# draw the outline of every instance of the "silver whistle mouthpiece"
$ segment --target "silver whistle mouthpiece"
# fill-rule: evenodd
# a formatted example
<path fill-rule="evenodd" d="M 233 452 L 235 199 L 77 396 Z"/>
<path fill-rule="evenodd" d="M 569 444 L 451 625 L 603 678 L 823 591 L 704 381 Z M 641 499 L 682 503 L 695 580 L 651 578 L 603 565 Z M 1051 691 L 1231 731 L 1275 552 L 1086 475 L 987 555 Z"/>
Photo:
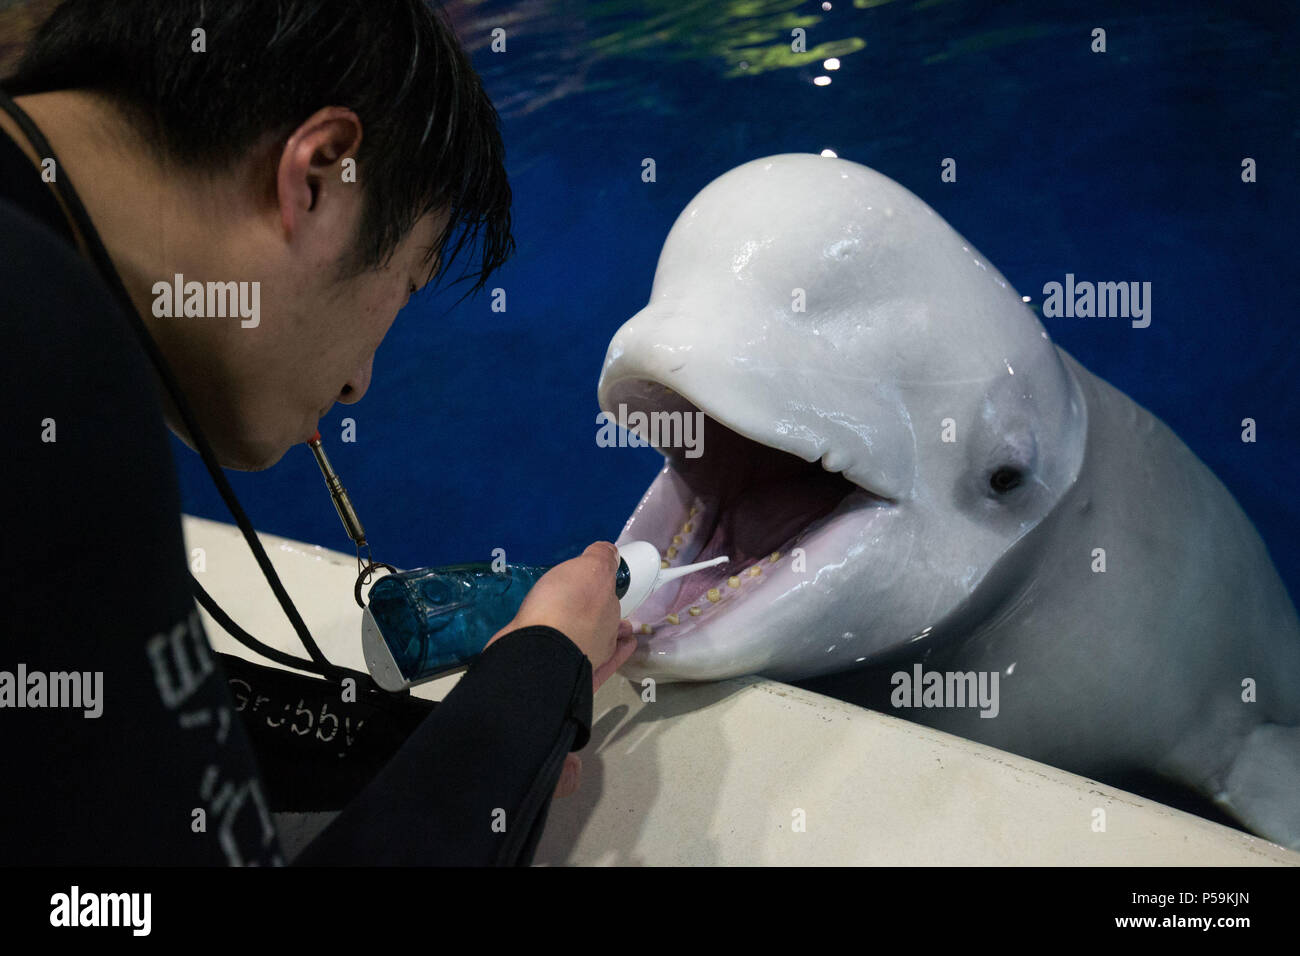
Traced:
<path fill-rule="evenodd" d="M 365 531 L 341 482 L 331 465 L 321 443 L 319 432 L 308 442 L 323 475 L 328 489 L 346 533 L 359 549 L 368 548 Z"/>

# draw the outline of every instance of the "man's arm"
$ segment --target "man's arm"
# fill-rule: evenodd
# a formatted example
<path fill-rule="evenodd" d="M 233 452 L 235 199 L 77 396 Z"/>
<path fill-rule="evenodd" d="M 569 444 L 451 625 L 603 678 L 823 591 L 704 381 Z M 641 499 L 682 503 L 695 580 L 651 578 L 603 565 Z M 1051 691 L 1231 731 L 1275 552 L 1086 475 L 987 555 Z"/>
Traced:
<path fill-rule="evenodd" d="M 364 859 L 386 864 L 530 864 L 566 754 L 587 744 L 592 718 L 592 672 L 588 659 L 567 637 L 550 627 L 533 626 L 511 632 L 491 644 L 362 794 L 294 861 L 305 865 L 349 863 Z"/>

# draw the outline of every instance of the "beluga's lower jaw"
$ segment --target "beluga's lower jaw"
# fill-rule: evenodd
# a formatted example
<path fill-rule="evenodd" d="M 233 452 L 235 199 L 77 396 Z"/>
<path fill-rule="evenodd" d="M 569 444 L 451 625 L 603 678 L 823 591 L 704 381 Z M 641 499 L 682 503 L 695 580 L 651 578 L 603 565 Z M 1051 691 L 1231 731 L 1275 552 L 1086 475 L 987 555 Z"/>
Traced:
<path fill-rule="evenodd" d="M 710 183 L 678 217 L 661 253 L 649 304 L 613 336 L 598 388 L 602 410 L 706 414 L 702 455 L 692 459 L 660 437 L 666 464 L 632 514 L 619 540 L 649 539 L 676 565 L 730 553 L 731 565 L 683 578 L 638 609 L 641 641 L 625 675 L 702 681 L 758 672 L 890 711 L 891 675 L 913 667 L 1001 676 L 995 720 L 962 706 L 893 713 L 1090 776 L 1151 771 L 1196 789 L 1267 837 L 1300 848 L 1300 625 L 1258 534 L 1227 491 L 1166 426 L 1055 347 L 1034 315 L 997 270 L 919 199 L 891 180 L 857 163 L 790 153 L 746 163 Z M 1243 706 L 1241 679 L 1266 674 L 1270 697 Z M 1112 570 L 1095 570 L 1101 548 Z"/>

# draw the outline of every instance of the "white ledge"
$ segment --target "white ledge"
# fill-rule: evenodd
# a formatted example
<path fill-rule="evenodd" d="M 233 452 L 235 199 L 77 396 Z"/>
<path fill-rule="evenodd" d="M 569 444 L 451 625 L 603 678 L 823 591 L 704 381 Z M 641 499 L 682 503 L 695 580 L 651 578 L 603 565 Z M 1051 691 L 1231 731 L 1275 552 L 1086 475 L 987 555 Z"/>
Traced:
<path fill-rule="evenodd" d="M 582 753 L 582 785 L 576 796 L 552 801 L 536 864 L 725 865 L 1300 865 L 1300 855 L 1215 823 L 1020 757 L 777 682 L 754 677 L 694 685 L 660 685 L 653 703 L 642 702 L 640 687 L 616 675 L 596 695 L 592 739 Z M 322 650 L 335 663 L 363 670 L 359 610 L 352 597 L 357 563 L 352 555 L 261 534 L 267 552 Z M 236 526 L 184 516 L 187 548 L 202 548 L 206 569 L 196 576 L 229 615 L 256 638 L 293 654 L 304 653 Z M 228 636 L 204 613 L 208 636 L 216 650 L 260 660 Z M 459 678 L 452 676 L 415 689 L 419 695 L 439 700 Z M 1105 832 L 1093 832 L 1097 808 L 1105 811 Z M 800 811 L 806 828 L 794 830 Z"/>

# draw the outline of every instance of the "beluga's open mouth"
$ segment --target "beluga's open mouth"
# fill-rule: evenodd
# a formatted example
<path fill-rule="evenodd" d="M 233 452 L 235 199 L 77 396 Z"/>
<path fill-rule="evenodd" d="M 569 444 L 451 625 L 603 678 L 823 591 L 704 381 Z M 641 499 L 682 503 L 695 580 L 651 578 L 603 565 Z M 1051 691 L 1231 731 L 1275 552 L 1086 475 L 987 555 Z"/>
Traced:
<path fill-rule="evenodd" d="M 638 609 L 632 620 L 647 647 L 667 637 L 686 640 L 692 632 L 725 625 L 723 619 L 744 601 L 765 602 L 807 583 L 806 567 L 840 557 L 832 533 L 835 524 L 863 509 L 888 505 L 888 500 L 864 490 L 817 461 L 809 462 L 728 428 L 715 419 L 704 415 L 700 454 L 692 459 L 681 446 L 658 445 L 667 460 L 627 522 L 619 541 L 641 539 L 654 543 L 664 557 L 663 567 L 677 567 L 728 554 L 729 563 L 697 572 L 662 588 Z M 659 383 L 625 383 L 618 400 L 649 417 L 676 412 L 695 414 L 696 407 Z M 657 429 L 661 441 L 671 441 L 672 428 Z"/>

